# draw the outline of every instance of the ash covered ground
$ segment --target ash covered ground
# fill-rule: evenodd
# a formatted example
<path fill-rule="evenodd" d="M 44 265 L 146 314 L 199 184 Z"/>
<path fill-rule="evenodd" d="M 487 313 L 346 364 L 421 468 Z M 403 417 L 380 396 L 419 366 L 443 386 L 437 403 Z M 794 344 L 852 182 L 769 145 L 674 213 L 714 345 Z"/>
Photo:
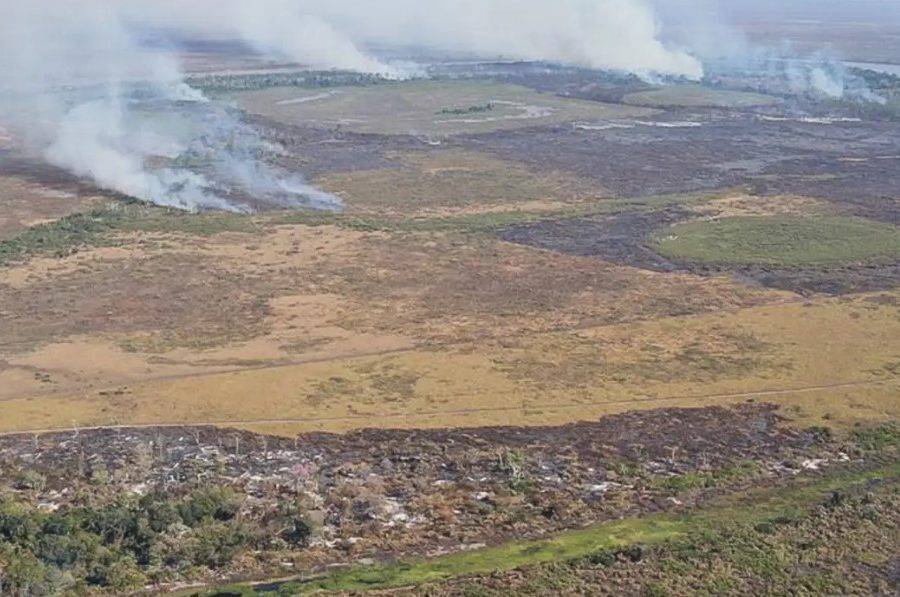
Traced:
<path fill-rule="evenodd" d="M 165 495 L 173 499 L 207 486 L 229 487 L 241 496 L 241 515 L 268 530 L 273 545 L 290 552 L 277 527 L 265 527 L 287 502 L 299 505 L 301 515 L 313 524 L 313 537 L 290 557 L 307 566 L 372 558 L 383 561 L 411 554 L 430 555 L 528 537 L 617 517 L 691 508 L 718 493 L 752 484 L 771 484 L 826 467 L 862 456 L 818 431 L 787 429 L 772 405 L 759 404 L 734 408 L 668 409 L 622 415 L 559 427 L 458 429 L 442 431 L 363 430 L 345 435 L 307 434 L 291 439 L 206 427 L 89 430 L 37 436 L 0 436 L 0 482 L 11 496 L 27 497 L 48 512 L 88 504 L 98 507 L 126 496 Z M 680 490 L 683 479 L 708 479 L 693 489 Z M 237 576 L 255 571 L 232 570 Z"/>

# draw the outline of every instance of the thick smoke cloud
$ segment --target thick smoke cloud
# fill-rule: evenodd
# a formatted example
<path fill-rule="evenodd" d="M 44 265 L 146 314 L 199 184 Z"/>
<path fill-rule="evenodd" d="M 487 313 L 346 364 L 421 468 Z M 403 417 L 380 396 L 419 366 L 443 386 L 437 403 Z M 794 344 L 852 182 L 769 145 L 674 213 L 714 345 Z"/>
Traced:
<path fill-rule="evenodd" d="M 0 124 L 15 133 L 25 152 L 94 182 L 99 186 L 162 205 L 194 210 L 208 208 L 248 211 L 247 196 L 256 203 L 269 206 L 337 208 L 340 201 L 306 184 L 300 177 L 277 171 L 260 159 L 263 154 L 276 152 L 280 149 L 264 142 L 228 108 L 208 101 L 201 93 L 184 84 L 175 55 L 142 47 L 134 27 L 123 19 L 124 13 L 102 1 L 64 1 L 21 3 L 5 8 L 0 28 Z"/>
<path fill-rule="evenodd" d="M 520 59 L 540 59 L 583 66 L 697 78 L 703 73 L 699 62 L 686 53 L 664 46 L 658 39 L 658 25 L 651 10 L 639 0 L 460 0 L 456 2 L 385 0 L 378 2 L 354 0 L 118 0 L 34 0 L 5 4 L 0 23 L 0 124 L 14 131 L 31 153 L 107 188 L 161 204 L 193 209 L 204 208 L 247 209 L 239 197 L 252 196 L 268 204 L 334 207 L 337 200 L 266 165 L 259 157 L 278 149 L 268 146 L 226 108 L 213 104 L 183 82 L 176 55 L 142 46 L 138 41 L 149 30 L 168 30 L 208 38 L 240 38 L 261 52 L 284 57 L 314 68 L 354 70 L 400 77 L 407 73 L 405 65 L 387 64 L 365 51 L 370 44 L 388 44 Z"/>
<path fill-rule="evenodd" d="M 221 33 L 240 36 L 257 48 L 276 51 L 304 64 L 395 74 L 398 70 L 373 58 L 362 49 L 371 44 L 426 47 L 433 50 L 463 52 L 490 57 L 502 56 L 513 59 L 544 60 L 579 66 L 700 78 L 703 66 L 687 53 L 659 42 L 660 26 L 651 8 L 642 0 L 458 0 L 451 2 L 425 0 L 258 0 L 249 3 L 241 0 L 196 0 L 189 3 L 172 0 L 152 2 L 126 1 L 126 10 L 131 18 L 181 28 L 191 32 Z"/>
<path fill-rule="evenodd" d="M 900 5 L 889 8 L 883 0 L 790 0 L 651 0 L 658 15 L 667 25 L 663 39 L 675 45 L 689 47 L 692 54 L 704 63 L 706 71 L 714 74 L 743 72 L 767 81 L 772 88 L 759 90 L 883 104 L 886 100 L 870 90 L 865 81 L 851 73 L 838 53 L 830 48 L 830 41 L 825 35 L 820 41 L 821 47 L 801 50 L 786 39 L 765 42 L 753 41 L 743 29 L 748 23 L 758 31 L 778 31 L 780 27 L 798 21 L 818 22 L 825 28 L 855 20 L 872 23 L 900 23 Z"/>
<path fill-rule="evenodd" d="M 0 126 L 14 131 L 32 153 L 108 188 L 159 203 L 193 209 L 209 207 L 247 209 L 240 197 L 253 196 L 268 204 L 334 206 L 336 200 L 266 165 L 259 157 L 279 149 L 267 145 L 229 109 L 208 101 L 184 83 L 176 55 L 138 43 L 151 30 L 211 39 L 241 39 L 258 51 L 320 69 L 342 69 L 402 77 L 416 70 L 408 65 L 386 61 L 369 51 L 371 47 L 414 48 L 488 58 L 543 60 L 577 66 L 628 71 L 651 79 L 660 74 L 699 80 L 705 73 L 700 59 L 733 65 L 770 68 L 800 92 L 808 88 L 833 97 L 853 95 L 872 101 L 850 84 L 841 65 L 821 60 L 783 60 L 777 51 L 752 47 L 715 13 L 713 0 L 688 0 L 689 8 L 666 11 L 662 0 L 261 0 L 34 0 L 6 3 L 0 11 Z M 669 20 L 698 23 L 707 20 L 709 36 L 673 37 L 660 25 L 659 13 Z"/>

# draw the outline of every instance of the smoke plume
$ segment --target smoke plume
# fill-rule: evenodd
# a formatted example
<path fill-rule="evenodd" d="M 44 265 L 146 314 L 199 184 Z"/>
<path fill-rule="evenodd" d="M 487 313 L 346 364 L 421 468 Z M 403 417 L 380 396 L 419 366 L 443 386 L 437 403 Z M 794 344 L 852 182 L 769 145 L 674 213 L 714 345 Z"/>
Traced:
<path fill-rule="evenodd" d="M 642 0 L 457 0 L 451 3 L 432 0 L 258 0 L 249 3 L 241 0 L 194 0 L 188 6 L 175 0 L 151 2 L 126 1 L 126 12 L 134 19 L 180 28 L 189 32 L 217 33 L 240 37 L 257 48 L 276 52 L 304 64 L 397 75 L 397 68 L 375 59 L 363 50 L 370 45 L 413 46 L 448 52 L 463 52 L 479 56 L 548 61 L 585 67 L 682 76 L 697 79 L 702 75 L 702 65 L 685 51 L 667 47 L 658 40 L 661 27 L 652 9 Z"/>
<path fill-rule="evenodd" d="M 229 109 L 214 104 L 184 83 L 176 54 L 140 44 L 143 32 L 163 30 L 205 38 L 242 39 L 256 50 L 316 68 L 351 70 L 403 77 L 405 66 L 385 63 L 365 50 L 371 44 L 413 46 L 497 57 L 546 60 L 582 66 L 698 78 L 703 73 L 699 62 L 683 51 L 667 47 L 658 40 L 659 26 L 652 11 L 640 0 L 464 0 L 453 3 L 415 0 L 254 0 L 194 0 L 190 2 L 170 0 L 33 0 L 7 4 L 0 25 L 0 124 L 13 131 L 33 154 L 105 187 L 163 205 L 187 208 L 249 209 L 242 198 L 251 197 L 267 205 L 335 207 L 337 200 L 266 164 L 259 156 L 278 149 L 266 144 Z"/>
<path fill-rule="evenodd" d="M 710 0 L 690 0 L 691 9 L 666 9 L 663 0 L 380 0 L 122 0 L 35 0 L 7 3 L 0 20 L 0 126 L 15 133 L 32 153 L 99 185 L 157 203 L 190 209 L 211 208 L 249 210 L 248 197 L 263 205 L 337 207 L 338 200 L 307 185 L 301 178 L 275 169 L 262 158 L 279 150 L 261 140 L 236 112 L 207 99 L 184 83 L 175 51 L 141 44 L 148 30 L 204 39 L 240 39 L 261 53 L 319 69 L 338 69 L 402 77 L 410 72 L 410 65 L 388 61 L 371 52 L 370 47 L 415 48 L 487 58 L 538 60 L 591 68 L 621 70 L 655 80 L 658 74 L 700 80 L 705 74 L 700 58 L 725 70 L 745 68 L 781 81 L 791 92 L 879 101 L 853 79 L 838 62 L 814 57 L 801 60 L 785 58 L 786 52 L 752 46 L 720 17 Z M 692 33 L 680 38 L 660 25 L 660 13 L 666 20 L 690 24 Z"/>
<path fill-rule="evenodd" d="M 229 109 L 209 102 L 200 92 L 184 84 L 175 55 L 142 47 L 133 29 L 122 19 L 124 14 L 99 1 L 62 1 L 56 2 L 19 3 L 6 9 L 0 32 L 0 122 L 22 140 L 25 151 L 106 188 L 159 204 L 193 210 L 210 208 L 246 211 L 249 207 L 244 199 L 251 196 L 256 204 L 269 206 L 335 208 L 340 201 L 306 184 L 299 176 L 279 172 L 259 158 L 279 148 L 267 145 Z"/>

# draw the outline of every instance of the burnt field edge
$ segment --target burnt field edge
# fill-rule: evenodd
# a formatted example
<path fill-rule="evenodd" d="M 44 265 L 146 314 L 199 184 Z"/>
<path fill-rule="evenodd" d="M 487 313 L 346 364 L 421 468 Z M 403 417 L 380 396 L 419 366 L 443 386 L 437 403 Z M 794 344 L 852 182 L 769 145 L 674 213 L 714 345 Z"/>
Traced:
<path fill-rule="evenodd" d="M 214 597 L 356 591 L 411 587 L 555 562 L 568 562 L 608 554 L 615 555 L 637 546 L 641 548 L 669 543 L 704 529 L 715 530 L 735 524 L 776 524 L 802 519 L 814 509 L 832 500 L 844 499 L 842 495 L 882 490 L 895 491 L 900 484 L 900 462 L 868 466 L 862 470 L 842 469 L 827 472 L 823 478 L 805 478 L 781 487 L 756 489 L 724 496 L 697 510 L 684 514 L 655 514 L 605 522 L 582 529 L 564 532 L 543 539 L 511 542 L 474 551 L 456 553 L 432 559 L 414 560 L 378 566 L 354 567 L 329 574 L 310 575 L 278 580 L 223 586 L 204 591 L 189 590 L 175 594 L 198 597 Z"/>

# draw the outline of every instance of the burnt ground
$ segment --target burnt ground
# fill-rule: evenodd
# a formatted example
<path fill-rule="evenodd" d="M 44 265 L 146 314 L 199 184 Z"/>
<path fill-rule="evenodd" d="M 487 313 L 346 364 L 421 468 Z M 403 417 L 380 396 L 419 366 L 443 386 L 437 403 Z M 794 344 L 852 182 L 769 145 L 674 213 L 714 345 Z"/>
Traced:
<path fill-rule="evenodd" d="M 900 282 L 900 262 L 877 264 L 856 264 L 790 268 L 761 265 L 712 265 L 671 260 L 657 254 L 647 243 L 648 236 L 654 231 L 697 216 L 682 208 L 672 207 L 651 212 L 629 212 L 613 215 L 546 221 L 506 229 L 499 234 L 506 241 L 579 256 L 598 257 L 608 261 L 660 272 L 684 271 L 706 276 L 730 275 L 744 282 L 804 294 L 815 293 L 838 294 L 887 290 L 897 287 Z"/>
<path fill-rule="evenodd" d="M 308 564 L 343 562 L 363 557 L 381 558 L 408 553 L 420 555 L 542 534 L 615 517 L 695 505 L 715 493 L 752 484 L 769 483 L 846 458 L 841 447 L 818 430 L 801 431 L 786 427 L 773 406 L 749 403 L 735 408 L 670 409 L 626 414 L 560 427 L 433 430 L 364 430 L 345 435 L 309 434 L 289 439 L 205 427 L 87 430 L 38 436 L 24 435 L 0 437 L 0 483 L 13 493 L 52 509 L 78 502 L 87 487 L 93 500 L 115 499 L 123 493 L 140 494 L 158 490 L 174 496 L 208 484 L 233 488 L 246 497 L 245 517 L 262 520 L 284 500 L 295 500 L 318 525 L 316 542 L 299 556 Z M 704 480 L 703 484 L 677 482 L 681 479 Z"/>
<path fill-rule="evenodd" d="M 0 176 L 8 176 L 39 184 L 48 189 L 67 192 L 78 197 L 101 197 L 111 199 L 129 199 L 119 193 L 101 189 L 89 182 L 76 176 L 65 170 L 46 163 L 38 159 L 25 156 L 17 152 L 0 150 Z"/>
<path fill-rule="evenodd" d="M 446 148 L 485 152 L 499 158 L 525 164 L 536 172 L 562 172 L 574 174 L 619 198 L 700 191 L 743 186 L 758 194 L 795 194 L 830 200 L 849 214 L 900 224 L 900 122 L 835 120 L 828 123 L 802 122 L 804 112 L 789 104 L 779 107 L 748 109 L 704 108 L 667 108 L 647 121 L 669 126 L 653 126 L 627 121 L 618 123 L 630 128 L 586 130 L 566 125 L 456 136 L 438 141 L 410 135 L 378 135 L 354 133 L 334 128 L 282 124 L 258 115 L 244 114 L 243 121 L 286 150 L 266 157 L 277 166 L 313 179 L 331 173 L 396 167 L 387 157 L 393 152 L 432 148 L 437 143 Z M 622 95 L 647 87 L 632 78 L 607 80 L 585 71 L 547 72 L 538 65 L 524 66 L 535 70 L 496 72 L 494 79 L 525 85 L 549 93 L 590 100 L 619 102 Z M 79 186 L 79 192 L 97 193 L 97 189 L 57 169 L 0 151 L 0 174 L 14 175 L 47 185 Z M 678 126 L 686 122 L 701 126 Z M 837 108 L 831 113 L 842 116 Z"/>
<path fill-rule="evenodd" d="M 359 134 L 328 127 L 290 126 L 255 115 L 245 115 L 246 121 L 263 132 L 265 137 L 282 145 L 287 153 L 274 159 L 283 167 L 313 178 L 329 173 L 393 167 L 386 154 L 432 147 L 435 142 L 447 148 L 486 152 L 499 158 L 522 163 L 537 172 L 567 172 L 593 182 L 618 198 L 689 192 L 744 186 L 758 194 L 796 194 L 830 200 L 851 214 L 892 223 L 900 223 L 900 122 L 844 119 L 843 107 L 812 104 L 803 108 L 790 101 L 783 105 L 760 108 L 666 108 L 647 120 L 664 126 L 651 126 L 629 121 L 618 122 L 628 128 L 586 130 L 570 125 L 541 127 L 455 136 L 438 141 L 407 135 L 390 136 Z M 487 77 L 565 96 L 597 101 L 620 102 L 624 95 L 647 87 L 630 77 L 609 80 L 575 69 L 557 72 L 536 65 L 500 66 L 486 65 L 484 72 L 467 73 L 467 78 Z M 804 115 L 826 116 L 826 122 L 804 121 Z"/>
<path fill-rule="evenodd" d="M 830 200 L 855 215 L 892 223 L 900 223 L 900 123 L 876 122 L 838 122 L 822 124 L 793 121 L 762 121 L 753 113 L 711 111 L 671 111 L 657 118 L 657 122 L 701 122 L 703 126 L 669 127 L 637 125 L 629 129 L 583 130 L 568 126 L 514 131 L 456 138 L 452 144 L 481 151 L 506 159 L 523 162 L 538 171 L 568 171 L 598 183 L 618 196 L 626 197 L 689 192 L 745 185 L 758 194 L 798 194 Z"/>
<path fill-rule="evenodd" d="M 288 171 L 296 171 L 311 179 L 328 173 L 347 172 L 395 167 L 394 163 L 385 158 L 388 153 L 396 151 L 425 148 L 427 144 L 421 140 L 407 136 L 388 136 L 357 133 L 330 128 L 320 128 L 302 125 L 289 125 L 254 114 L 245 114 L 244 119 L 263 135 L 265 139 L 278 144 L 286 150 L 283 154 L 270 157 L 274 163 Z"/>

